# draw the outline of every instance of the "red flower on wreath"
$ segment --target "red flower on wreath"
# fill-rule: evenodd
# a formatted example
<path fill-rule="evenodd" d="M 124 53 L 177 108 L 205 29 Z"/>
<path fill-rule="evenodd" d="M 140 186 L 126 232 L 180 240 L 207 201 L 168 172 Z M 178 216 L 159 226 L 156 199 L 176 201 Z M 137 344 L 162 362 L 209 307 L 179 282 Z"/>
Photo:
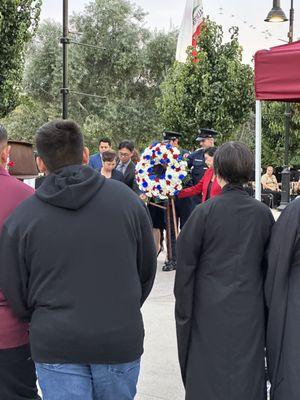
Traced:
<path fill-rule="evenodd" d="M 8 165 L 9 168 L 13 168 L 15 166 L 15 162 L 13 161 L 9 161 L 7 165 Z"/>

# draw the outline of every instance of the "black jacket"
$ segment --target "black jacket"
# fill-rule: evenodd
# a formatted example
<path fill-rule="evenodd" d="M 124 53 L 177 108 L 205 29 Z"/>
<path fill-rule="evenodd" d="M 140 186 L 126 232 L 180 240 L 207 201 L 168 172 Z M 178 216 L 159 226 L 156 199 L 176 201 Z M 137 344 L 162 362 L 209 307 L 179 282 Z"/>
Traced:
<path fill-rule="evenodd" d="M 136 195 L 122 183 L 106 179 L 89 167 L 79 166 L 69 166 L 47 177 L 34 196 L 23 203 L 13 212 L 4 225 L 0 242 L 0 287 L 15 313 L 20 319 L 30 321 L 30 339 L 33 359 L 37 362 L 54 363 L 124 363 L 138 359 L 143 351 L 144 328 L 140 308 L 152 289 L 156 268 L 156 253 L 149 218 L 145 207 Z"/>
<path fill-rule="evenodd" d="M 124 178 L 123 174 L 119 171 L 115 169 L 112 172 L 111 179 L 118 180 L 116 181 L 124 182 Z"/>
<path fill-rule="evenodd" d="M 123 182 L 136 193 L 139 195 L 141 194 L 141 191 L 140 191 L 136 182 L 135 175 L 135 165 L 131 160 L 130 162 L 126 169 L 124 174 L 124 178 Z"/>
<path fill-rule="evenodd" d="M 242 187 L 229 185 L 224 188 L 221 196 L 213 198 L 197 207 L 184 227 L 179 237 L 177 266 L 175 286 L 176 306 L 176 318 L 180 364 L 183 378 L 186 388 L 186 400 L 264 400 L 266 395 L 264 363 L 265 331 L 265 310 L 263 293 L 264 257 L 274 219 L 268 207 L 248 196 Z"/>
<path fill-rule="evenodd" d="M 268 270 L 265 290 L 268 308 L 269 312 L 267 334 L 267 351 L 269 371 L 271 383 L 271 400 L 300 400 L 300 383 L 299 379 L 300 369 L 300 280 L 300 199 L 296 199 L 283 212 L 273 228 L 272 233 L 271 241 L 268 254 Z"/>

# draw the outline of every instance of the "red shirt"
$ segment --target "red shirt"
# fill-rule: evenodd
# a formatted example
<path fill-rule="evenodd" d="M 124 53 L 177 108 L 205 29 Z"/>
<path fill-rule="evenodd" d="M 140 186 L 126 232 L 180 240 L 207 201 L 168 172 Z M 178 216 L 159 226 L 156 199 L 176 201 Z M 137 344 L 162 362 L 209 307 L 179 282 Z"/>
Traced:
<path fill-rule="evenodd" d="M 24 200 L 34 193 L 33 189 L 14 178 L 10 176 L 6 170 L 0 165 L 0 232 L 2 231 L 2 227 L 5 220 L 14 209 Z M 28 333 L 28 324 L 22 323 L 14 317 L 2 293 L 0 291 L 0 349 L 6 349 L 19 347 L 29 342 Z"/>
<path fill-rule="evenodd" d="M 184 198 L 202 194 L 202 202 L 205 202 L 207 200 L 208 192 L 209 185 L 214 175 L 214 172 L 213 168 L 209 168 L 205 173 L 202 179 L 195 185 L 191 187 L 187 188 L 183 190 L 179 193 L 178 198 Z M 217 196 L 221 194 L 222 190 L 217 181 L 216 177 L 215 177 L 212 184 L 210 194 L 210 198 Z"/>

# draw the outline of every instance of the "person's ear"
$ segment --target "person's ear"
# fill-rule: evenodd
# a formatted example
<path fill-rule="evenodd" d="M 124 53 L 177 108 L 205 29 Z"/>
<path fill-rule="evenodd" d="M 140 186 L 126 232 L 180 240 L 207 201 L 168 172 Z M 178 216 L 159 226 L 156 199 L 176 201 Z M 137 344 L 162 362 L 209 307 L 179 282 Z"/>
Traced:
<path fill-rule="evenodd" d="M 9 158 L 10 153 L 11 149 L 11 146 L 9 145 L 8 144 L 4 150 L 4 155 L 6 159 L 6 162 Z"/>
<path fill-rule="evenodd" d="M 83 150 L 83 159 L 82 163 L 83 165 L 87 165 L 89 161 L 89 149 L 86 147 L 84 147 Z"/>
<path fill-rule="evenodd" d="M 9 154 L 10 152 L 11 146 L 7 145 L 6 146 L 5 145 L 0 153 L 0 163 L 5 166 L 7 163 L 9 158 Z"/>
<path fill-rule="evenodd" d="M 40 158 L 42 157 L 37 156 L 36 161 L 38 168 L 38 170 L 42 173 L 47 173 L 47 169 L 42 159 Z"/>

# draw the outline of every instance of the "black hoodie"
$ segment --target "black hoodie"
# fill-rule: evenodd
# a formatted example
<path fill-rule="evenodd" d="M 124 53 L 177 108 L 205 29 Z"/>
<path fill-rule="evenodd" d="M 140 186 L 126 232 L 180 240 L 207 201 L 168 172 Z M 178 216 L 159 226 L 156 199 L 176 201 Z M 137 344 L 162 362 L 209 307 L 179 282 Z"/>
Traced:
<path fill-rule="evenodd" d="M 137 196 L 123 183 L 106 179 L 90 168 L 82 166 L 69 166 L 49 175 L 34 195 L 19 206 L 5 222 L 0 241 L 0 287 L 18 318 L 30 321 L 30 339 L 33 359 L 37 362 L 50 363 L 91 363 L 110 364 L 134 361 L 140 357 L 143 351 L 144 328 L 140 308 L 151 291 L 156 269 L 156 254 L 151 225 L 146 208 Z"/>

